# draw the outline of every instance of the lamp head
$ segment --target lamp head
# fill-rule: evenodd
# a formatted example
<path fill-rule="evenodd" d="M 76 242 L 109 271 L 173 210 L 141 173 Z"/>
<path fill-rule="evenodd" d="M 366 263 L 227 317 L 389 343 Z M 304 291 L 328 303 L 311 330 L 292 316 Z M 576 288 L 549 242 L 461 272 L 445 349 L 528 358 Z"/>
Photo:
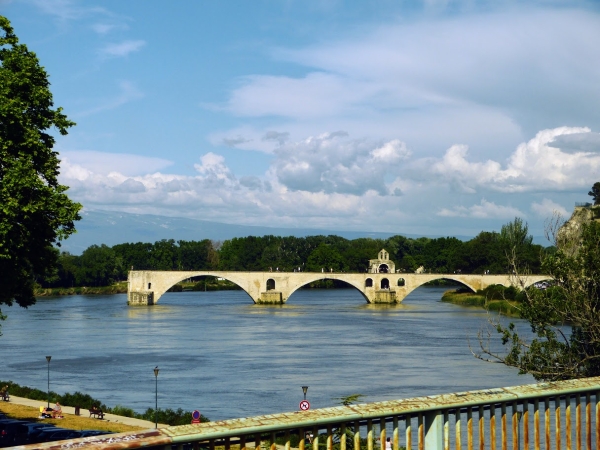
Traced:
<path fill-rule="evenodd" d="M 302 386 L 302 389 L 305 396 L 307 392 L 309 386 Z"/>
<path fill-rule="evenodd" d="M 46 359 L 48 363 L 50 362 L 51 358 L 51 356 L 46 356 Z"/>
<path fill-rule="evenodd" d="M 157 366 L 153 369 L 154 371 L 155 377 L 157 377 L 158 376 L 159 370 L 158 366 Z"/>

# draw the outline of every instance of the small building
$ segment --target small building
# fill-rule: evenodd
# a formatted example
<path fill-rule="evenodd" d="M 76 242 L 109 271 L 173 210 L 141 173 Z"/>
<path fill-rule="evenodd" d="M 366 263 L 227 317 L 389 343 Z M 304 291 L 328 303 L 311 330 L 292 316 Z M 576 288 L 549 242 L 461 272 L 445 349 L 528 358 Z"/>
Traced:
<path fill-rule="evenodd" d="M 389 253 L 383 248 L 378 255 L 378 259 L 369 260 L 369 273 L 395 273 L 395 263 L 389 259 Z"/>

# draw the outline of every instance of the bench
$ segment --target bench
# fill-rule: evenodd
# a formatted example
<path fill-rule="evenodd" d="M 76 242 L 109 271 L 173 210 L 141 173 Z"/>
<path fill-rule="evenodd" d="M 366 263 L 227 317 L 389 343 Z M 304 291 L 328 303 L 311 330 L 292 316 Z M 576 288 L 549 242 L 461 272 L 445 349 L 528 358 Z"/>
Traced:
<path fill-rule="evenodd" d="M 104 414 L 102 410 L 95 408 L 89 409 L 90 417 L 95 417 L 99 419 L 103 419 L 104 418 Z"/>

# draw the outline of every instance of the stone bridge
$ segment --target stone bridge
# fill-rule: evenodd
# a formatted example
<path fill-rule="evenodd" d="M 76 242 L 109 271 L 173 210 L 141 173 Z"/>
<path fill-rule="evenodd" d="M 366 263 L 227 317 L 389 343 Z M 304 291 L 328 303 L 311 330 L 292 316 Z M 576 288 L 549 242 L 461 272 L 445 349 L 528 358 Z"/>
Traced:
<path fill-rule="evenodd" d="M 296 290 L 312 282 L 320 280 L 337 280 L 342 281 L 356 288 L 363 296 L 368 303 L 399 303 L 412 291 L 426 283 L 435 280 L 452 280 L 460 283 L 475 292 L 497 283 L 506 287 L 516 284 L 513 275 L 433 274 L 393 273 L 357 273 L 305 272 L 252 272 L 230 271 L 130 271 L 128 279 L 128 305 L 154 305 L 168 289 L 179 282 L 193 277 L 206 276 L 222 278 L 234 283 L 244 290 L 255 303 L 268 304 L 284 304 Z M 526 287 L 537 282 L 550 279 L 548 275 L 530 275 L 524 279 Z"/>

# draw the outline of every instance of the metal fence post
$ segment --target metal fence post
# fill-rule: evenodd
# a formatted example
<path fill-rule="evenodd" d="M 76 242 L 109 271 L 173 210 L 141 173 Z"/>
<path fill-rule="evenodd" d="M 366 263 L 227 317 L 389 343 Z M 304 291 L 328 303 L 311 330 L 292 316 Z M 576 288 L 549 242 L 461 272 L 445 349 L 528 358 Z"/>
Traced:
<path fill-rule="evenodd" d="M 444 450 L 443 441 L 443 412 L 438 410 L 430 412 L 425 415 L 425 450 Z"/>

